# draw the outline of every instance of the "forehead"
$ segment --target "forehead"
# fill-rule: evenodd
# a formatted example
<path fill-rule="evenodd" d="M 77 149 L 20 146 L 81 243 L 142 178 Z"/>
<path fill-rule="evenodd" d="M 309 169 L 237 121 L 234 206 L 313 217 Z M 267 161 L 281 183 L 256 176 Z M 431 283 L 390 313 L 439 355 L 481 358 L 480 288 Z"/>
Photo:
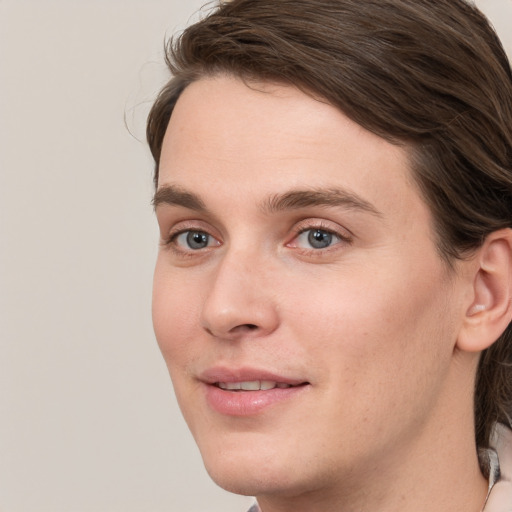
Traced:
<path fill-rule="evenodd" d="M 194 190 L 200 195 L 221 197 L 225 200 L 249 202 L 252 198 L 261 205 L 261 196 L 286 192 L 291 189 L 342 187 L 375 205 L 377 210 L 394 209 L 398 206 L 405 207 L 408 202 L 422 202 L 411 175 L 407 149 L 392 144 L 360 127 L 331 105 L 318 100 L 291 86 L 264 83 L 248 84 L 230 75 L 198 80 L 186 88 L 176 105 L 164 139 L 160 163 L 159 187 L 171 184 Z"/>

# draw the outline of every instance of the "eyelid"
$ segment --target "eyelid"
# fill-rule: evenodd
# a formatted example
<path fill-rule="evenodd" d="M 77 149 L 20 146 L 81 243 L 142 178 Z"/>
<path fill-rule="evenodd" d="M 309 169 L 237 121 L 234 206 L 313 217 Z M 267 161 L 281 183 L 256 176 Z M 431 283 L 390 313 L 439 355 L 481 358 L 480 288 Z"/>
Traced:
<path fill-rule="evenodd" d="M 210 234 L 202 230 L 193 230 L 187 229 L 187 230 L 179 232 L 172 236 L 170 241 L 176 249 L 182 252 L 189 253 L 197 253 L 203 251 L 212 247 L 217 247 L 221 244 L 217 239 Z M 200 234 L 202 241 L 206 241 L 206 245 L 203 247 L 191 247 L 189 243 L 189 236 L 192 234 Z M 181 240 L 185 236 L 185 241 Z M 203 236 L 207 238 L 204 240 Z"/>
<path fill-rule="evenodd" d="M 322 219 L 306 219 L 294 225 L 292 237 L 285 245 L 308 253 L 320 253 L 335 249 L 341 243 L 352 243 L 354 236 L 347 228 L 342 227 L 338 224 Z M 336 236 L 340 241 L 328 247 L 319 249 L 312 248 L 310 249 L 305 248 L 294 245 L 291 244 L 296 241 L 301 234 L 313 230 L 321 230 Z"/>
<path fill-rule="evenodd" d="M 177 237 L 182 234 L 188 232 L 203 232 L 214 239 L 218 242 L 217 246 L 222 244 L 220 235 L 211 225 L 200 220 L 194 219 L 190 220 L 180 221 L 173 225 L 166 236 L 161 238 L 161 244 L 165 246 L 172 246 Z M 199 252 L 199 250 L 192 251 L 194 250 L 179 249 L 176 245 L 173 249 L 182 253 L 195 252 Z"/>
<path fill-rule="evenodd" d="M 301 221 L 296 224 L 293 229 L 294 235 L 295 236 L 306 231 L 313 229 L 317 229 L 326 231 L 336 235 L 345 240 L 354 239 L 354 234 L 350 230 L 334 222 L 319 218 L 309 218 Z"/>

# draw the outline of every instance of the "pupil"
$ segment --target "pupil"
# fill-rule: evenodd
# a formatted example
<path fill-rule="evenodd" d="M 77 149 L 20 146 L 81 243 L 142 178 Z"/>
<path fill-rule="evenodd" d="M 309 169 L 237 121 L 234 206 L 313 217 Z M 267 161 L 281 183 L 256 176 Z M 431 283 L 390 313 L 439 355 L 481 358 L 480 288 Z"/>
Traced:
<path fill-rule="evenodd" d="M 190 232 L 187 236 L 187 243 L 191 249 L 200 249 L 206 247 L 208 244 L 208 234 L 201 232 Z"/>
<path fill-rule="evenodd" d="M 332 240 L 332 234 L 329 233 L 322 230 L 317 229 L 310 232 L 308 236 L 308 241 L 312 247 L 317 248 L 323 248 L 327 247 L 331 244 Z"/>

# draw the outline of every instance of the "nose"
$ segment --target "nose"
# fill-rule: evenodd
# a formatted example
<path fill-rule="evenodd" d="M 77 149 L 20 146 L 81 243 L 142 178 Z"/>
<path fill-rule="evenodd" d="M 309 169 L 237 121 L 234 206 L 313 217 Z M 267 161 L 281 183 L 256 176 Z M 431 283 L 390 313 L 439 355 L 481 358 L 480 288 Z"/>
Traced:
<path fill-rule="evenodd" d="M 226 254 L 215 270 L 202 310 L 201 320 L 203 328 L 211 335 L 218 339 L 235 340 L 246 337 L 255 338 L 268 335 L 276 329 L 279 323 L 278 312 L 272 286 L 272 278 L 268 266 L 243 252 Z"/>

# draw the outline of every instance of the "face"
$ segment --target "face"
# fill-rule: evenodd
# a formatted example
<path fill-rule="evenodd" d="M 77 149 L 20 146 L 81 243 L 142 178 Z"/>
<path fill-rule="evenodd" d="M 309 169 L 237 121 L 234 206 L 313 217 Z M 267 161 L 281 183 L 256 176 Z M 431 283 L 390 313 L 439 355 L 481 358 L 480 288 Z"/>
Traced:
<path fill-rule="evenodd" d="M 436 250 L 430 214 L 412 181 L 406 151 L 362 129 L 333 107 L 308 96 L 292 87 L 263 84 L 248 85 L 232 77 L 215 77 L 191 84 L 176 104 L 164 141 L 155 204 L 162 239 L 155 271 L 153 313 L 156 336 L 169 370 L 180 406 L 201 451 L 209 474 L 223 487 L 242 494 L 291 496 L 300 492 L 328 492 L 388 467 L 418 444 L 418 437 L 436 428 L 446 406 L 448 372 L 458 329 L 455 310 L 457 287 Z"/>

